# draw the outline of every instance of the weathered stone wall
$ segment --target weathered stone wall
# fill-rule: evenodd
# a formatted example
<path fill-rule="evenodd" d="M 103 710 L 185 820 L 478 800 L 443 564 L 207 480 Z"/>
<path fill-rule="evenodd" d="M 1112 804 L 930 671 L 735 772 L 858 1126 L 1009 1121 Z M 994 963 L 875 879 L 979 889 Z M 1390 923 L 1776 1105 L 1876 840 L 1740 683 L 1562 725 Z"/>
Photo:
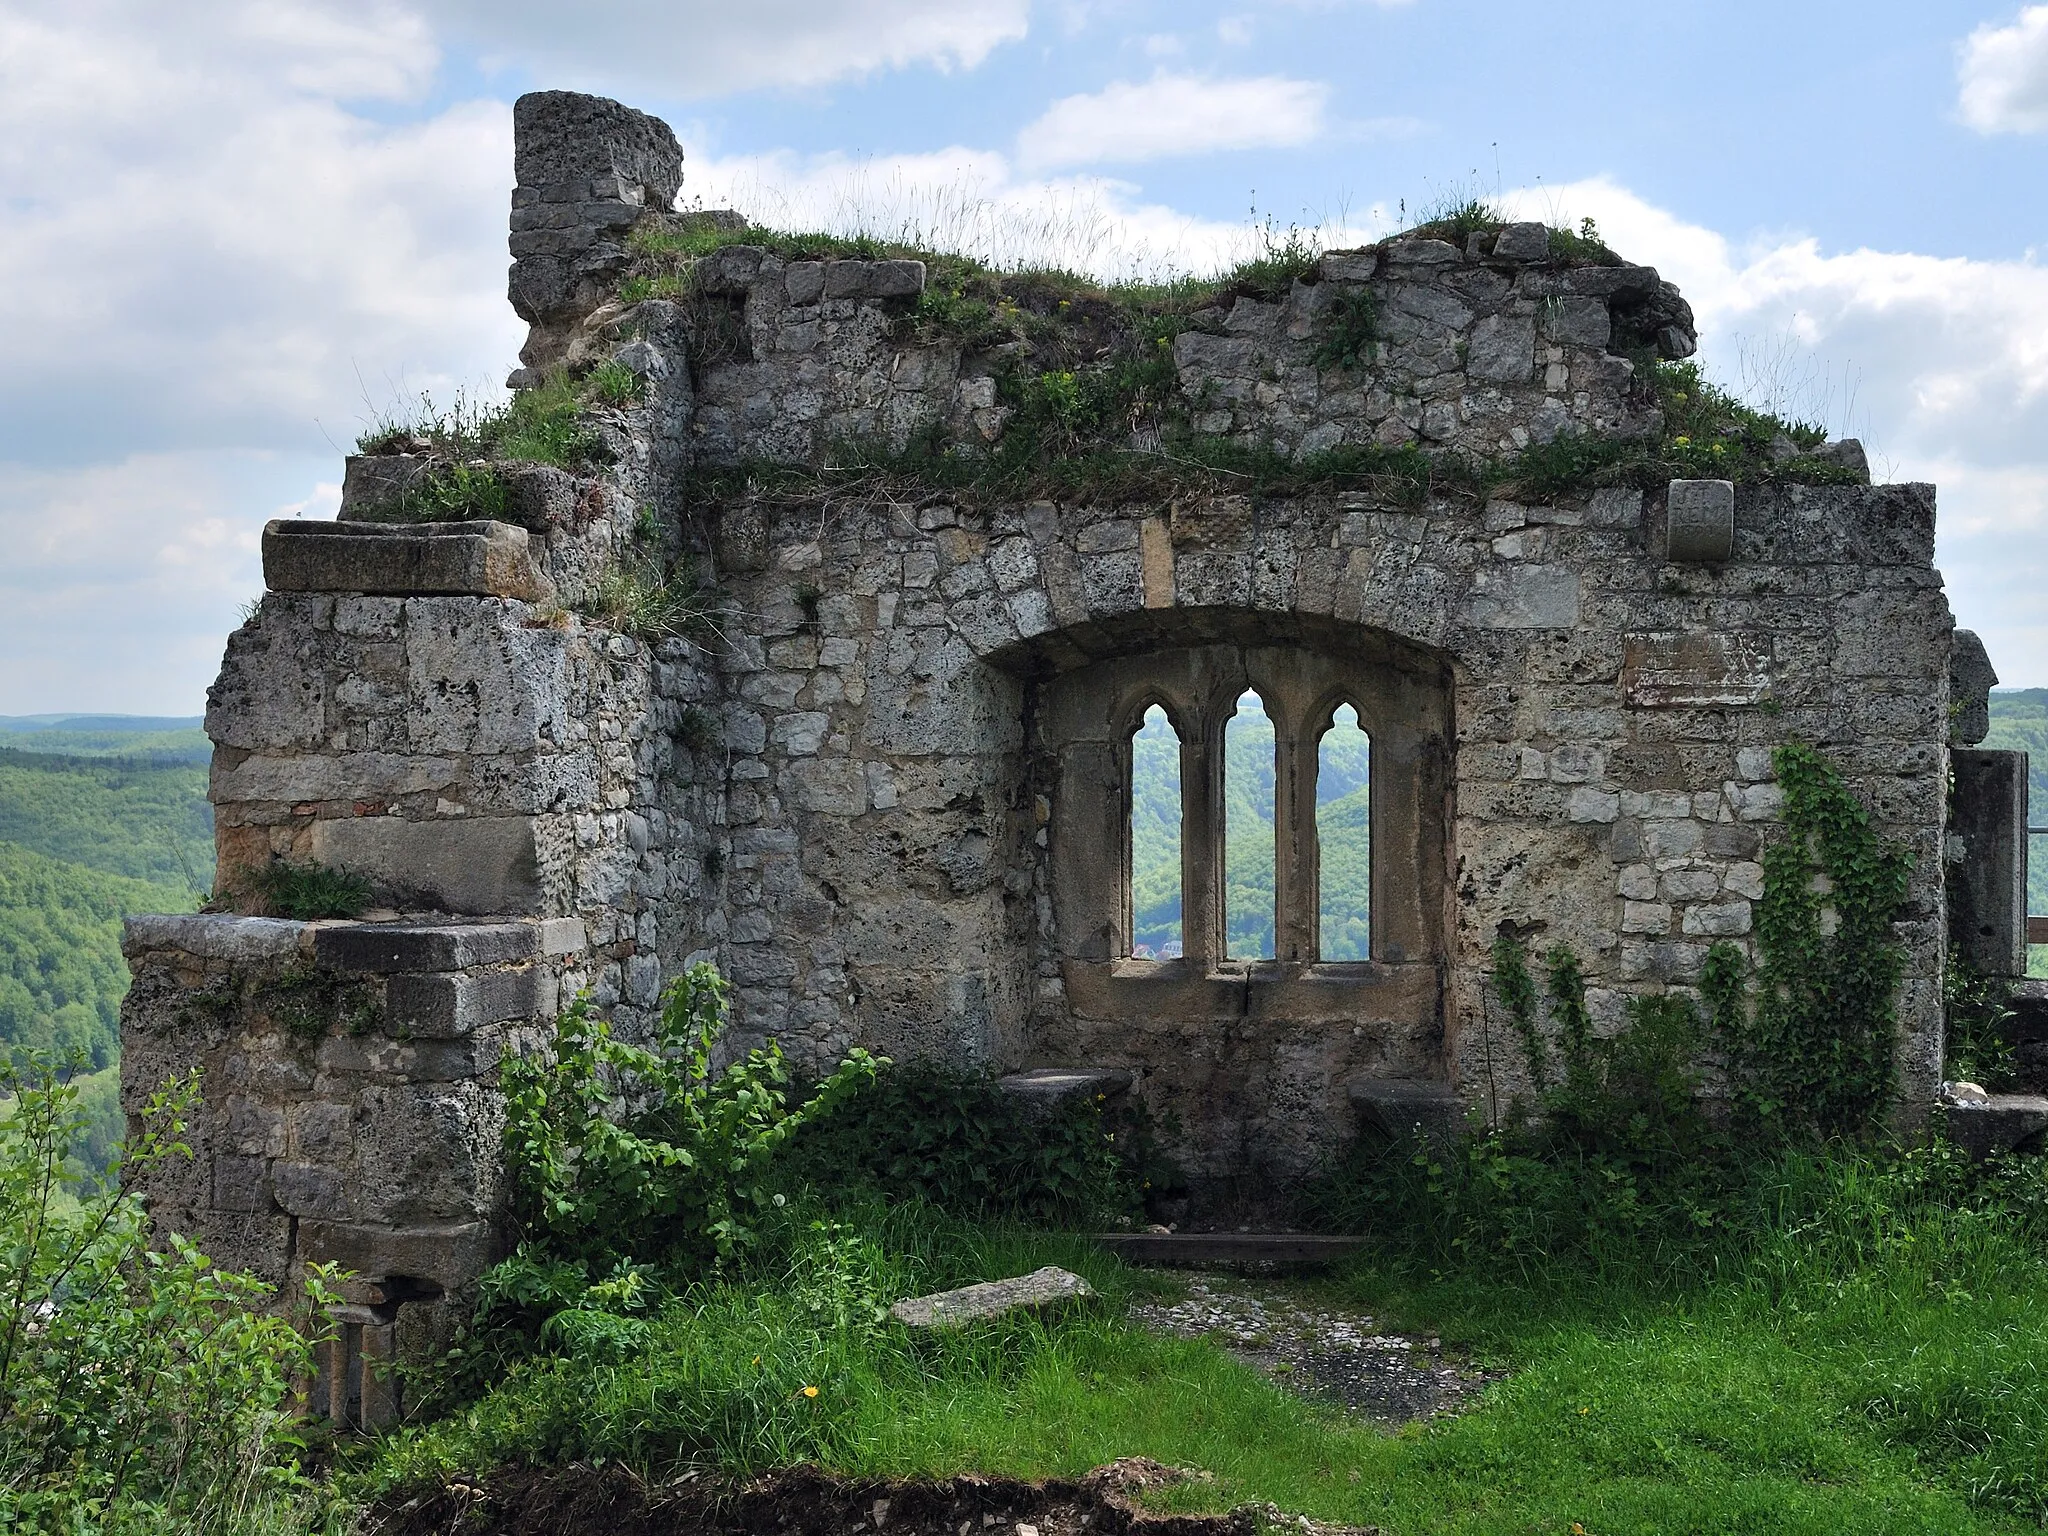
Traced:
<path fill-rule="evenodd" d="M 847 442 L 988 454 L 1015 425 L 996 380 L 1009 361 L 915 320 L 921 262 L 791 261 L 742 242 L 700 259 L 686 296 L 619 302 L 624 233 L 674 192 L 659 125 L 608 102 L 523 102 L 513 290 L 534 322 L 530 369 L 620 364 L 644 383 L 638 399 L 590 410 L 602 468 L 499 465 L 511 530 L 407 522 L 422 477 L 445 469 L 426 441 L 350 461 L 341 526 L 270 530 L 262 610 L 233 637 L 209 707 L 223 890 L 271 857 L 320 860 L 371 878 L 390 922 L 579 920 L 582 944 L 547 965 L 634 1031 L 682 964 L 708 954 L 736 984 L 738 1044 L 772 1035 L 820 1070 L 853 1045 L 974 1067 L 1127 1068 L 1138 1097 L 1182 1126 L 1177 1150 L 1210 1200 L 1271 1193 L 1352 1135 L 1360 1095 L 1429 1083 L 1490 1114 L 1525 1086 L 1489 989 L 1489 948 L 1504 927 L 1581 953 L 1601 1027 L 1617 1023 L 1629 994 L 1689 984 L 1714 940 L 1750 944 L 1763 841 L 1779 814 L 1769 748 L 1795 738 L 1820 744 L 1915 861 L 1900 1045 L 1909 1112 L 1929 1099 L 1939 1069 L 1950 617 L 1932 561 L 1934 495 L 1928 486 L 1609 489 L 1517 501 L 1451 486 L 1414 498 L 1357 490 L 1235 496 L 1214 476 L 1162 491 L 1030 500 L 873 485 L 703 495 L 697 472 L 759 460 L 822 466 Z M 1325 257 L 1276 303 L 1242 295 L 1194 316 L 1171 342 L 1179 409 L 1195 431 L 1300 457 L 1343 445 L 1418 446 L 1485 458 L 1570 433 L 1653 435 L 1662 424 L 1626 353 L 1691 351 L 1690 311 L 1650 269 L 1553 259 L 1542 229 L 1514 224 L 1462 244 L 1412 239 Z M 1308 731 L 1339 692 L 1388 725 L 1375 757 L 1375 947 L 1371 961 L 1325 966 L 1297 910 L 1279 961 L 1133 962 L 1117 943 L 1123 830 L 1112 815 L 1128 681 L 1150 665 L 1211 690 L 1265 677 Z M 185 1060 L 208 1068 L 207 1180 L 150 1192 L 272 1274 L 302 1251 L 293 1223 L 316 1220 L 290 1139 L 300 1103 L 350 1103 L 361 1137 L 412 1133 L 341 1065 L 300 1071 L 263 991 L 327 932 L 220 916 L 210 929 L 133 935 L 130 1100 Z M 718 636 L 650 643 L 606 627 L 593 600 L 622 568 L 686 555 L 716 583 Z M 1368 368 L 1323 354 L 1332 314 L 1372 314 Z M 360 1214 L 372 1178 L 431 1182 L 429 1169 L 357 1163 L 335 1175 Z M 1230 698 L 1188 695 L 1192 730 L 1219 732 Z M 484 982 L 512 961 L 443 966 L 450 987 Z M 475 1127 L 492 1114 L 482 1058 L 468 1075 Z M 479 1171 L 463 1196 L 483 1221 L 498 1187 Z M 301 1055 L 358 1050 L 340 1022 Z M 243 1137 L 244 1099 L 286 1130 Z M 427 1083 L 397 1046 L 374 1070 Z M 1283 885 L 1314 865 L 1297 833 Z"/>
<path fill-rule="evenodd" d="M 1931 563 L 1934 500 L 1927 486 L 1791 488 L 1737 499 L 1737 558 L 1716 568 L 1665 563 L 1660 499 L 1610 490 L 1539 506 L 1446 499 L 1395 512 L 1345 497 L 1127 508 L 1039 504 L 980 512 L 939 501 L 917 510 L 853 505 L 725 508 L 730 580 L 763 633 L 727 658 L 732 733 L 759 744 L 758 779 L 732 813 L 789 849 L 792 883 L 765 892 L 745 931 L 789 973 L 769 985 L 821 1003 L 848 978 L 847 1038 L 1010 1065 L 1068 1062 L 1127 1068 L 1192 1130 L 1188 1158 L 1207 1173 L 1295 1172 L 1349 1133 L 1348 1083 L 1359 1075 L 1445 1078 L 1482 1106 L 1525 1090 L 1504 1019 L 1487 1020 L 1491 945 L 1503 922 L 1580 951 L 1599 1020 L 1615 1026 L 1627 994 L 1690 983 L 1715 939 L 1749 943 L 1763 833 L 1778 815 L 1769 748 L 1792 738 L 1820 743 L 1915 860 L 1905 1017 L 1908 1093 L 1924 1101 L 1938 1072 L 1948 610 Z M 1282 641 L 1329 653 L 1386 635 L 1426 647 L 1453 678 L 1448 923 L 1425 957 L 1446 967 L 1444 1002 L 1421 1031 L 1362 1015 L 1318 1038 L 1238 1040 L 1259 982 L 1242 976 L 1209 1002 L 1082 1007 L 1069 994 L 1040 831 L 1060 813 L 1039 799 L 1056 776 L 1032 736 L 1040 678 L 1105 658 L 1204 643 Z M 1000 957 L 1028 932 L 1032 982 L 1026 991 Z M 1195 1036 L 1234 1045 L 1197 1073 Z M 1243 1133 L 1203 1140 L 1228 1105 Z M 815 632 L 797 597 L 811 592 Z"/>

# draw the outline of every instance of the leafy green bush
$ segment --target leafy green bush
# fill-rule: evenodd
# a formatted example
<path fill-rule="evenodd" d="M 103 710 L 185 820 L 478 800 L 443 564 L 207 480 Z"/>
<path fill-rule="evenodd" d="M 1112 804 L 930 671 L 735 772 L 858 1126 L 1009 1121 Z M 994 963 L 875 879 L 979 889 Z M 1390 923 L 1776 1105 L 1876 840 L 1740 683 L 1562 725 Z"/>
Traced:
<path fill-rule="evenodd" d="M 870 1190 L 890 1198 L 914 1198 L 958 1217 L 1012 1220 L 1047 1226 L 1111 1223 L 1138 1215 L 1147 1200 L 1176 1193 L 1181 1178 L 1161 1154 L 1142 1117 L 1075 1100 L 1048 1114 L 1001 1090 L 992 1077 L 965 1075 L 926 1061 L 889 1065 L 866 1087 L 805 1127 L 785 1156 L 777 1178 L 792 1187 L 805 1187 L 828 1199 Z"/>
<path fill-rule="evenodd" d="M 0 1065 L 0 1091 L 9 1097 L 9 1114 L 0 1127 L 0 1529 L 78 1533 L 175 1529 L 194 1533 L 256 1531 L 304 1502 L 313 1490 L 297 1471 L 292 1387 L 310 1372 L 316 1338 L 263 1311 L 273 1289 L 252 1277 L 223 1272 L 181 1236 L 152 1250 L 149 1219 L 138 1199 L 111 1189 L 75 1199 L 65 1189 L 66 1169 L 87 1126 L 76 1087 L 49 1057 L 35 1057 L 19 1067 Z M 189 1077 L 153 1096 L 122 1165 L 131 1172 L 191 1153 L 178 1139 L 198 1091 Z M 317 1269 L 308 1284 L 315 1308 L 330 1300 Z"/>
<path fill-rule="evenodd" d="M 807 1120 L 826 1113 L 874 1075 L 876 1061 L 858 1048 L 796 1108 L 788 1106 L 788 1072 L 775 1042 L 713 1073 L 712 1048 L 724 1030 L 729 987 L 709 963 L 698 963 L 666 991 L 653 1047 L 632 1046 L 613 1038 L 609 1023 L 593 1017 L 587 997 L 578 997 L 558 1022 L 551 1050 L 509 1059 L 502 1070 L 506 1099 L 505 1145 L 514 1182 L 515 1211 L 533 1255 L 610 1264 L 622 1259 L 672 1261 L 687 1266 L 729 1256 L 752 1241 L 756 1224 L 772 1198 L 762 1182 L 767 1161 Z"/>

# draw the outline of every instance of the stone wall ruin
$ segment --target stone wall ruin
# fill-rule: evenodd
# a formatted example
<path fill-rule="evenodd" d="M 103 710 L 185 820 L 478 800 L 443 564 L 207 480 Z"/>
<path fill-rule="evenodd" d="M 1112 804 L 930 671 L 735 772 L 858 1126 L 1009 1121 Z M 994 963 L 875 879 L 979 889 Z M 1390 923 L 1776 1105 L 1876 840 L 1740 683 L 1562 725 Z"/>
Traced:
<path fill-rule="evenodd" d="M 123 1081 L 131 1110 L 171 1071 L 203 1063 L 208 1092 L 195 1163 L 149 1198 L 224 1259 L 286 1281 L 305 1260 L 338 1255 L 358 1271 L 361 1358 L 427 1334 L 504 1237 L 492 1068 L 583 987 L 624 1032 L 645 1027 L 665 982 L 707 956 L 735 983 L 735 1042 L 772 1037 L 820 1069 L 853 1046 L 995 1072 L 1078 1067 L 1113 1073 L 1178 1132 L 1195 1215 L 1266 1208 L 1371 1117 L 1491 1114 L 1526 1086 L 1490 983 L 1490 945 L 1505 930 L 1576 948 L 1603 1028 L 1635 993 L 1689 985 L 1714 941 L 1749 945 L 1764 844 L 1780 812 L 1770 748 L 1816 741 L 1914 862 L 1898 1050 L 1908 1122 L 1931 1101 L 1940 1072 L 1952 618 L 1933 562 L 1934 490 L 1926 485 L 1696 481 L 1525 495 L 1306 484 L 1255 494 L 1218 472 L 1116 492 L 969 493 L 878 476 L 776 480 L 861 445 L 973 464 L 1023 427 L 1009 392 L 1020 350 L 923 324 L 926 262 L 796 256 L 739 228 L 627 302 L 619 288 L 683 181 L 666 126 L 608 101 L 543 92 L 519 102 L 511 298 L 533 327 L 515 387 L 606 364 L 631 372 L 636 398 L 588 408 L 602 463 L 496 466 L 507 496 L 494 521 L 403 521 L 436 446 L 398 441 L 350 460 L 339 522 L 270 526 L 262 607 L 232 638 L 208 707 L 222 889 L 272 858 L 318 861 L 370 879 L 385 909 L 359 922 L 298 924 L 227 913 L 132 923 Z M 1203 438 L 1297 460 L 1351 447 L 1497 457 L 1567 437 L 1630 439 L 1662 429 L 1641 361 L 1694 350 L 1690 309 L 1652 269 L 1557 255 L 1542 226 L 1512 224 L 1462 240 L 1404 237 L 1322 257 L 1276 297 L 1221 296 L 1170 338 L 1172 410 Z M 1220 731 L 1247 684 L 1282 718 L 1279 954 L 1232 961 L 1217 940 Z M 1373 731 L 1373 957 L 1326 963 L 1315 947 L 1313 738 L 1342 701 Z M 1125 817 L 1134 709 L 1168 707 L 1182 739 L 1185 954 L 1131 957 Z M 718 638 L 641 638 L 592 616 L 592 594 L 625 562 L 689 557 L 720 599 Z M 1371 367 L 1329 360 L 1332 313 L 1374 316 Z M 323 1030 L 287 1004 L 323 987 L 353 1010 Z M 1159 453 L 1157 422 L 1134 422 L 1126 450 Z M 1855 444 L 1833 444 L 1813 462 L 1860 467 Z"/>

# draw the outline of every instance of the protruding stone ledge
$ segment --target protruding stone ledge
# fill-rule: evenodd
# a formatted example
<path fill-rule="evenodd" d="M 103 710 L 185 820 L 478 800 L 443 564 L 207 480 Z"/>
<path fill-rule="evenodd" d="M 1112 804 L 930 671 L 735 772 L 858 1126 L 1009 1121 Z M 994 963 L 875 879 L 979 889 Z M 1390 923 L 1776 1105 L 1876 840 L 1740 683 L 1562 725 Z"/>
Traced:
<path fill-rule="evenodd" d="M 1464 1123 L 1465 1105 L 1449 1084 L 1432 1080 L 1365 1078 L 1352 1081 L 1348 1092 L 1351 1101 L 1369 1123 L 1391 1137 L 1398 1138 L 1418 1135 L 1432 1144 L 1442 1144 L 1450 1140 Z"/>
<path fill-rule="evenodd" d="M 1943 1083 L 1936 1104 L 1946 1112 L 1947 1133 L 1951 1141 L 1977 1159 L 2015 1149 L 2039 1139 L 2048 1128 L 2048 1097 L 2036 1094 L 1990 1094 L 1973 1083 Z"/>
<path fill-rule="evenodd" d="M 156 950 L 175 951 L 201 958 L 233 963 L 271 963 L 292 959 L 300 953 L 309 924 L 303 922 L 225 914 L 190 913 L 184 914 L 143 914 L 124 919 L 121 945 L 124 955 L 132 959 Z"/>
<path fill-rule="evenodd" d="M 232 963 L 265 964 L 309 958 L 316 964 L 338 971 L 377 975 L 448 972 L 579 954 L 588 946 L 581 918 L 560 918 L 484 923 L 452 921 L 299 921 L 221 913 L 140 914 L 123 920 L 122 952 L 131 959 L 163 950 Z"/>
<path fill-rule="evenodd" d="M 587 943 L 581 919 L 561 918 L 533 922 L 421 924 L 352 923 L 318 928 L 312 941 L 316 960 L 338 970 L 384 974 L 407 972 L 446 972 L 580 952 Z"/>
<path fill-rule="evenodd" d="M 552 584 L 533 565 L 526 530 L 498 521 L 390 525 L 353 521 L 321 522 L 280 519 L 266 525 L 262 542 L 265 583 L 272 591 L 414 596 L 475 595 L 543 601 L 553 597 Z"/>
<path fill-rule="evenodd" d="M 1026 1070 L 999 1078 L 998 1087 L 1039 1113 L 1051 1113 L 1071 1101 L 1115 1098 L 1129 1091 L 1134 1077 L 1129 1071 L 1105 1068 L 1047 1068 Z"/>

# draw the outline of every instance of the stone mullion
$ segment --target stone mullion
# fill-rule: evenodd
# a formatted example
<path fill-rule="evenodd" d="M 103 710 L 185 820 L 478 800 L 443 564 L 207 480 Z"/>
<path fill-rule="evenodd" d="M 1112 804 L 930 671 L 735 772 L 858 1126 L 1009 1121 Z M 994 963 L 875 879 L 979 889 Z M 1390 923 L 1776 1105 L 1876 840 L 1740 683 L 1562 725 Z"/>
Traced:
<path fill-rule="evenodd" d="M 1275 718 L 1275 821 L 1276 955 L 1284 961 L 1309 962 L 1318 958 L 1319 850 L 1315 817 L 1318 759 L 1317 742 L 1306 738 L 1291 711 L 1285 719 Z"/>
<path fill-rule="evenodd" d="M 1207 968 L 1223 957 L 1222 906 L 1224 858 L 1222 813 L 1223 799 L 1222 722 L 1207 714 L 1192 720 L 1182 747 L 1183 954 L 1189 961 Z"/>

